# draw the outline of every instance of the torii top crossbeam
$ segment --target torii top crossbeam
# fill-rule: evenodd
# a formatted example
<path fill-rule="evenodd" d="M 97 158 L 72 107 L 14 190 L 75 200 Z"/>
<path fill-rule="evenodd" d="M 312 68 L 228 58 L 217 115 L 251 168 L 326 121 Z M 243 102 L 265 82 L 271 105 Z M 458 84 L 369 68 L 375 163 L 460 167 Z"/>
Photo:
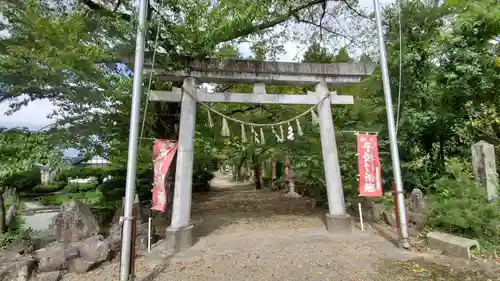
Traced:
<path fill-rule="evenodd" d="M 319 63 L 303 63 L 245 60 L 207 59 L 179 56 L 174 60 L 181 70 L 171 71 L 155 67 L 153 71 L 155 76 L 163 78 L 169 81 L 182 81 L 187 77 L 192 77 L 203 83 L 262 83 L 280 85 L 314 85 L 320 82 L 324 82 L 329 86 L 338 86 L 344 84 L 358 83 L 365 77 L 371 74 L 374 69 L 374 65 L 363 63 L 331 63 L 327 64 Z M 144 63 L 145 71 L 150 71 L 151 61 L 148 61 Z M 133 60 L 131 57 L 124 57 L 124 62 L 130 65 Z M 162 57 L 157 55 L 159 62 Z"/>

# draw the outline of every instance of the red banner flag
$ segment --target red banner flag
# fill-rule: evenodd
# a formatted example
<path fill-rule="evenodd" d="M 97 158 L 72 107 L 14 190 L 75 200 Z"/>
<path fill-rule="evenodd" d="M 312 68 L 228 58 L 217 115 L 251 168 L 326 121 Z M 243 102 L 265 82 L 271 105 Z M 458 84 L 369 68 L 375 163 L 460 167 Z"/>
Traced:
<path fill-rule="evenodd" d="M 378 152 L 378 139 L 376 135 L 366 134 L 359 134 L 357 138 L 358 166 L 359 176 L 359 190 L 360 196 L 373 197 L 378 197 L 382 196 L 382 187 L 381 170 Z"/>
<path fill-rule="evenodd" d="M 154 171 L 154 178 L 152 194 L 152 207 L 151 209 L 156 211 L 165 212 L 167 203 L 167 195 L 165 187 L 165 178 L 172 161 L 177 150 L 178 144 L 172 141 L 166 140 L 156 140 L 154 143 L 153 153 Z"/>

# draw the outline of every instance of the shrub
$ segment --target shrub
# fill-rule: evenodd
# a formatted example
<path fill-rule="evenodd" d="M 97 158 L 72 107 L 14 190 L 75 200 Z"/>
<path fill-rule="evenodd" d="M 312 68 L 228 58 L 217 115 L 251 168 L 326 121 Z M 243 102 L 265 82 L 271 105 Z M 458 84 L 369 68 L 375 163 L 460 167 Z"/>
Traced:
<path fill-rule="evenodd" d="M 102 183 L 98 186 L 101 191 L 105 192 L 110 190 L 119 189 L 124 189 L 126 184 L 126 178 L 124 177 L 115 177 L 117 178 L 112 178 Z"/>
<path fill-rule="evenodd" d="M 24 191 L 30 191 L 36 186 L 40 184 L 41 180 L 41 176 L 39 168 L 34 168 L 34 169 L 20 173 L 14 174 L 4 179 L 1 184 L 8 187 L 12 189 L 15 188 L 17 192 Z"/>
<path fill-rule="evenodd" d="M 91 191 L 96 189 L 96 185 L 90 184 L 77 184 L 78 188 L 78 191 L 81 192 L 87 191 Z"/>
<path fill-rule="evenodd" d="M 63 189 L 65 187 L 65 183 L 61 182 L 56 182 L 48 184 L 43 185 L 43 184 L 35 186 L 33 189 L 33 192 L 38 193 L 49 193 L 59 191 Z"/>
<path fill-rule="evenodd" d="M 116 169 L 118 168 L 94 168 L 76 167 L 69 169 L 63 171 L 58 174 L 57 178 L 59 181 L 63 181 L 67 182 L 69 178 L 78 178 L 82 179 L 87 178 L 92 176 L 97 178 L 99 183 L 102 183 L 104 178 L 108 176 L 116 177 L 121 176 L 125 176 L 127 171 L 122 168 Z"/>
<path fill-rule="evenodd" d="M 86 183 L 82 183 L 78 184 L 69 184 L 64 187 L 65 192 L 74 193 L 80 192 L 93 190 L 97 187 L 95 185 Z"/>
<path fill-rule="evenodd" d="M 485 188 L 478 187 L 469 173 L 464 172 L 463 167 L 456 161 L 452 161 L 448 163 L 448 174 L 442 177 L 435 182 L 435 194 L 428 196 L 428 212 L 429 218 L 428 225 L 432 228 L 446 232 L 479 240 L 483 246 L 494 245 L 500 245 L 500 202 L 488 204 Z"/>
<path fill-rule="evenodd" d="M 57 195 L 45 196 L 41 198 L 40 202 L 44 205 L 48 205 L 50 206 L 55 205 L 53 206 L 61 205 L 62 203 L 70 200 L 73 199 L 72 195 L 68 194 L 59 194 Z"/>
<path fill-rule="evenodd" d="M 124 192 L 126 183 L 126 178 L 124 177 L 117 177 L 106 181 L 99 185 L 97 188 L 99 190 L 103 193 L 107 200 L 113 201 L 114 200 L 120 200 L 124 196 Z"/>
<path fill-rule="evenodd" d="M 14 223 L 11 224 L 17 226 L 14 228 L 9 228 L 8 232 L 0 235 L 0 249 L 4 249 L 8 248 L 13 245 L 17 244 L 23 241 L 24 240 L 31 240 L 33 236 L 34 238 L 35 232 L 31 229 L 26 229 L 26 230 L 21 228 L 22 223 L 16 223 L 17 220 L 21 221 L 19 217 L 16 217 Z"/>

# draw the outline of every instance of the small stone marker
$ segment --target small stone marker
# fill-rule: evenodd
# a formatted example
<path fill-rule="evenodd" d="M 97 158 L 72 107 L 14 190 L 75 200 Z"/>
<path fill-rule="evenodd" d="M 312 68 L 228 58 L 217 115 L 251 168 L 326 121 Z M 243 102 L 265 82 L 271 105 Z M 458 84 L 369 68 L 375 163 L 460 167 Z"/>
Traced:
<path fill-rule="evenodd" d="M 476 183 L 485 187 L 487 192 L 487 197 L 489 202 L 494 202 L 497 198 L 498 180 L 496 172 L 495 151 L 494 146 L 484 141 L 480 141 L 472 146 L 472 151 L 473 167 Z"/>
<path fill-rule="evenodd" d="M 409 208 L 410 206 L 410 211 L 418 213 L 423 213 L 425 210 L 425 198 L 423 193 L 420 189 L 416 188 L 412 190 L 410 197 Z"/>
<path fill-rule="evenodd" d="M 412 227 L 412 231 L 419 231 L 423 229 L 427 221 L 428 217 L 425 212 L 425 207 L 426 207 L 424 194 L 420 189 L 416 188 L 412 190 L 410 195 L 409 206 L 409 211 L 407 214 L 407 218 L 409 223 Z"/>

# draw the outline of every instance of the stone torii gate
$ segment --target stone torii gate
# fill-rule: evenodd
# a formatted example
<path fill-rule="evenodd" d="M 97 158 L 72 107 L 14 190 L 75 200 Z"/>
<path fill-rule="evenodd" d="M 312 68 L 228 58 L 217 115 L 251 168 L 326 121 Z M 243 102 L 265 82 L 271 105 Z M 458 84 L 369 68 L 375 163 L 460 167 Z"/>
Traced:
<path fill-rule="evenodd" d="M 310 105 L 318 104 L 318 115 L 320 123 L 320 132 L 328 198 L 329 211 L 326 215 L 327 228 L 328 232 L 351 232 L 351 221 L 346 211 L 331 108 L 331 104 L 354 104 L 353 97 L 329 93 L 328 87 L 356 83 L 373 72 L 374 66 L 361 63 L 318 64 L 314 63 L 298 63 L 240 60 L 197 59 L 184 57 L 179 60 L 188 70 L 178 71 L 154 70 L 154 75 L 169 81 L 183 81 L 183 90 L 191 94 L 182 93 L 182 89 L 174 87 L 172 91 L 151 91 L 150 101 L 163 102 L 181 102 L 181 114 L 179 132 L 177 163 L 171 225 L 167 229 L 167 251 L 182 251 L 192 246 L 193 241 L 192 226 L 190 222 L 195 126 L 197 101 L 208 103 L 223 103 Z M 233 93 L 208 93 L 196 87 L 200 83 L 242 83 L 254 85 L 253 94 Z M 265 84 L 315 86 L 315 91 L 302 95 L 266 94 Z"/>

